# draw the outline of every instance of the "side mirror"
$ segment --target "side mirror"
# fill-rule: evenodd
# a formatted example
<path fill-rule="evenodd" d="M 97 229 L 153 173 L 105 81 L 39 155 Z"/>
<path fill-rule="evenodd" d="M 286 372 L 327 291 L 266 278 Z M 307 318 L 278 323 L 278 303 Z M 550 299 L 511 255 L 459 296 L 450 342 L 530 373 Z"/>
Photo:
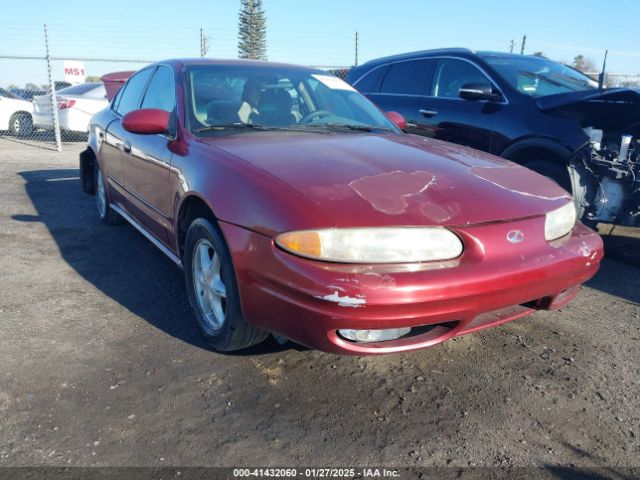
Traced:
<path fill-rule="evenodd" d="M 385 112 L 386 117 L 392 122 L 399 128 L 402 130 L 406 130 L 407 124 L 406 120 L 400 113 L 393 111 L 387 111 L 389 112 Z"/>
<path fill-rule="evenodd" d="M 482 100 L 497 101 L 501 99 L 500 94 L 496 93 L 490 84 L 478 83 L 470 83 L 462 86 L 459 90 L 459 97 L 468 100 Z"/>
<path fill-rule="evenodd" d="M 139 109 L 127 113 L 122 119 L 122 125 L 124 129 L 131 133 L 147 135 L 156 134 L 162 134 L 167 133 L 170 113 L 166 111 L 158 109 Z"/>

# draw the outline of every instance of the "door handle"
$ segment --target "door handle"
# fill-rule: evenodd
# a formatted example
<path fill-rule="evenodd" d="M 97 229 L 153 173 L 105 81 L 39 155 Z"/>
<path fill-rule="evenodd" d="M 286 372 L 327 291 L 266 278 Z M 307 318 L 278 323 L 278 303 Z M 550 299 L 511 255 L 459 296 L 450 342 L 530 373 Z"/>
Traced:
<path fill-rule="evenodd" d="M 127 141 L 122 144 L 122 149 L 124 153 L 131 155 L 131 144 Z"/>
<path fill-rule="evenodd" d="M 438 112 L 436 110 L 428 109 L 421 109 L 420 108 L 419 113 L 426 117 L 431 117 L 436 116 Z"/>

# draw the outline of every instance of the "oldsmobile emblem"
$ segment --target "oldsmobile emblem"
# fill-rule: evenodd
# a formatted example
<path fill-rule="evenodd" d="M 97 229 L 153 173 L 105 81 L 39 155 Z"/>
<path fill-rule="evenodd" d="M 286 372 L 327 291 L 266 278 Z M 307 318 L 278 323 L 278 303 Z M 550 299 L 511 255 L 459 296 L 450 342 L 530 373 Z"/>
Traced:
<path fill-rule="evenodd" d="M 506 237 L 509 242 L 513 244 L 521 243 L 524 239 L 524 234 L 522 231 L 518 230 L 512 230 L 508 232 Z"/>

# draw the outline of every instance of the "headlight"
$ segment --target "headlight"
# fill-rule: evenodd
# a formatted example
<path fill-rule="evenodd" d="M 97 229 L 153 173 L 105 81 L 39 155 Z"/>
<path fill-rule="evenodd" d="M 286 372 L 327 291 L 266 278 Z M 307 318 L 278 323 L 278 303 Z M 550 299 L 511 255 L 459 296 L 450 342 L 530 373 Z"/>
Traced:
<path fill-rule="evenodd" d="M 313 230 L 289 232 L 278 235 L 275 240 L 278 246 L 293 254 L 322 261 L 356 263 L 394 263 L 419 262 L 454 259 L 462 253 L 463 247 L 461 240 L 453 233 L 445 228 L 437 227 L 424 228 L 416 227 L 405 227 L 403 228 L 358 228 Z"/>
<path fill-rule="evenodd" d="M 545 237 L 547 241 L 551 241 L 566 235 L 572 230 L 576 222 L 576 211 L 573 201 L 572 201 L 563 206 L 546 214 L 545 225 Z"/>

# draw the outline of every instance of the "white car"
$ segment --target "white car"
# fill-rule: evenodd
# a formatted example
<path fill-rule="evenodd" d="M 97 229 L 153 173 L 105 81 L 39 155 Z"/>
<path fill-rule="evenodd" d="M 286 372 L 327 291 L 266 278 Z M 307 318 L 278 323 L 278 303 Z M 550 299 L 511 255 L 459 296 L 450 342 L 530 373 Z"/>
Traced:
<path fill-rule="evenodd" d="M 99 82 L 89 82 L 64 88 L 56 92 L 58 116 L 61 131 L 88 133 L 91 116 L 109 106 L 104 85 Z M 34 96 L 34 123 L 36 127 L 46 130 L 54 130 L 50 99 L 49 95 Z"/>
<path fill-rule="evenodd" d="M 33 130 L 33 120 L 32 116 L 33 110 L 33 104 L 12 93 L 5 89 L 0 88 L 0 131 L 9 131 L 10 134 L 23 137 L 31 134 Z"/>

